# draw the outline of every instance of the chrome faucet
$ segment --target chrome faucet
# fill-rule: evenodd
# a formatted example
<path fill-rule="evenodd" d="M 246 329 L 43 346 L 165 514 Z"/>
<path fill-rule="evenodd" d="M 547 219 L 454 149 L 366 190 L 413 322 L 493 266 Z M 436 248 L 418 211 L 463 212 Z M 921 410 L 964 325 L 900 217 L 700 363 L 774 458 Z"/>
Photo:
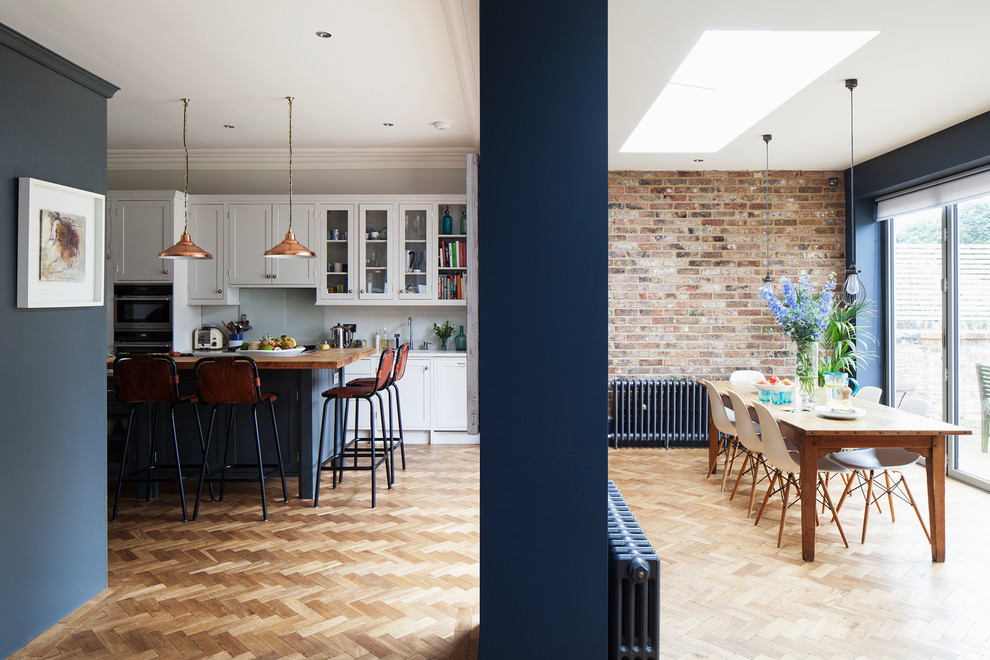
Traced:
<path fill-rule="evenodd" d="M 414 348 L 413 347 L 412 326 L 412 316 L 407 317 L 408 335 L 408 341 L 410 349 Z"/>

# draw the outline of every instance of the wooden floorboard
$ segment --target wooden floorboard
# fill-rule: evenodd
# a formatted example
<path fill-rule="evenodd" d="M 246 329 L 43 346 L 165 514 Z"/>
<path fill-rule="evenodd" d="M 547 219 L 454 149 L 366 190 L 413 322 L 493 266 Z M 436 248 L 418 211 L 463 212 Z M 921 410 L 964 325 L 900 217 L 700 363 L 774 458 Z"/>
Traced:
<path fill-rule="evenodd" d="M 129 497 L 122 505 L 119 522 L 109 524 L 109 588 L 26 646 L 13 658 L 102 657 L 321 658 L 470 659 L 478 658 L 479 448 L 451 446 L 411 446 L 408 469 L 391 492 L 381 489 L 376 510 L 371 509 L 367 474 L 349 473 L 337 492 L 324 485 L 319 510 L 306 501 L 277 502 L 277 480 L 268 481 L 270 520 L 262 523 L 255 484 L 236 484 L 223 503 L 205 504 L 197 523 L 181 523 L 174 492 L 150 503 Z M 779 502 L 772 503 L 759 527 L 745 513 L 749 492 L 743 485 L 733 501 L 719 490 L 719 478 L 704 479 L 706 450 L 609 449 L 609 478 L 614 479 L 661 558 L 661 643 L 663 658 L 990 658 L 990 539 L 987 523 L 990 495 L 949 479 L 947 486 L 947 562 L 935 565 L 914 513 L 898 502 L 897 521 L 873 514 L 865 545 L 859 542 L 863 503 L 853 499 L 840 513 L 851 548 L 845 548 L 830 523 L 819 528 L 816 562 L 802 562 L 797 508 L 788 519 L 781 549 L 776 548 Z M 914 495 L 925 510 L 924 470 L 914 467 L 907 473 Z"/>
<path fill-rule="evenodd" d="M 176 488 L 167 485 L 152 503 L 125 495 L 117 522 L 109 524 L 109 588 L 16 653 L 13 658 L 98 657 L 145 658 L 369 658 L 469 660 L 478 657 L 479 451 L 477 446 L 420 446 L 407 446 L 407 471 L 398 471 L 395 486 L 388 492 L 381 469 L 376 509 L 370 509 L 370 476 L 366 473 L 347 472 L 344 483 L 332 490 L 326 473 L 319 509 L 312 509 L 312 500 L 299 500 L 292 481 L 289 504 L 281 502 L 278 478 L 266 481 L 270 521 L 262 522 L 258 484 L 244 483 L 229 486 L 223 503 L 203 503 L 198 522 L 181 522 Z"/>

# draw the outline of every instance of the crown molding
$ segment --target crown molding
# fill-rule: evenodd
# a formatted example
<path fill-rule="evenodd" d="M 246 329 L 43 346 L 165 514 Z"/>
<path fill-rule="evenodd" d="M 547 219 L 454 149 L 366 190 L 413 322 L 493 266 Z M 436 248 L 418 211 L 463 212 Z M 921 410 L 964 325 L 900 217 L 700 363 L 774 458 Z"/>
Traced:
<path fill-rule="evenodd" d="M 379 149 L 298 149 L 293 149 L 293 169 L 305 170 L 342 169 L 354 170 L 369 169 L 464 169 L 466 155 L 476 151 L 472 149 L 439 149 L 429 148 Z M 288 149 L 230 149 L 226 150 L 189 150 L 189 167 L 196 170 L 273 170 L 286 169 L 288 165 Z M 108 150 L 107 170 L 182 170 L 184 166 L 183 150 L 179 149 L 161 150 Z"/>
<path fill-rule="evenodd" d="M 68 60 L 22 34 L 0 23 L 0 45 L 4 45 L 61 75 L 109 99 L 118 91 L 118 87 Z"/>

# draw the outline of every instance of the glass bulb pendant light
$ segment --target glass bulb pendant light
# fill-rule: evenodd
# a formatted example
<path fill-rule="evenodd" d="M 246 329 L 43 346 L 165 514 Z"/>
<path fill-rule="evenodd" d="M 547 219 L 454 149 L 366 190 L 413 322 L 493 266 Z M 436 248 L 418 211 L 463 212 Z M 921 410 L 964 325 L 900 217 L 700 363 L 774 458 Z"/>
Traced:
<path fill-rule="evenodd" d="M 159 253 L 157 257 L 165 259 L 213 259 L 212 255 L 194 244 L 188 231 L 188 171 L 187 126 L 187 110 L 189 98 L 182 98 L 183 106 L 183 138 L 184 160 L 184 228 L 179 240 L 176 244 Z"/>
<path fill-rule="evenodd" d="M 289 107 L 289 183 L 289 220 L 287 232 L 283 241 L 265 252 L 263 257 L 270 258 L 311 258 L 316 256 L 314 252 L 299 243 L 295 238 L 292 228 L 292 114 L 292 102 L 294 97 L 286 96 Z"/>
<path fill-rule="evenodd" d="M 843 286 L 840 295 L 843 302 L 849 307 L 865 300 L 866 294 L 865 289 L 858 275 L 860 271 L 856 268 L 856 256 L 855 241 L 856 237 L 854 179 L 854 144 L 853 121 L 853 90 L 858 84 L 858 79 L 847 79 L 844 84 L 850 93 L 850 164 L 849 187 L 850 213 L 850 236 L 849 249 L 850 255 Z"/>
<path fill-rule="evenodd" d="M 769 295 L 773 293 L 773 283 L 770 272 L 770 200 L 769 196 L 770 192 L 769 171 L 769 143 L 772 139 L 772 134 L 764 134 L 762 138 L 766 146 L 766 252 L 766 273 L 762 281 L 760 291 Z"/>

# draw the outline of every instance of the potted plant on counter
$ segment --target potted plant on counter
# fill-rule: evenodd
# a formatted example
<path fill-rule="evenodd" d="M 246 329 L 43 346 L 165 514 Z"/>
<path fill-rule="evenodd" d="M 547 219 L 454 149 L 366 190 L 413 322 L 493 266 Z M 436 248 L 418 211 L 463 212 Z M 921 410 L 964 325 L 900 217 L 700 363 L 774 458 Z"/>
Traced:
<path fill-rule="evenodd" d="M 454 328 L 449 322 L 449 320 L 445 320 L 443 326 L 438 326 L 435 322 L 433 325 L 434 332 L 440 341 L 440 350 L 447 350 L 447 341 L 453 333 Z"/>
<path fill-rule="evenodd" d="M 873 316 L 873 312 L 867 309 L 872 301 L 865 300 L 853 305 L 838 303 L 833 306 L 829 313 L 826 327 L 820 338 L 822 353 L 820 357 L 819 386 L 824 386 L 824 372 L 843 372 L 853 377 L 857 368 L 872 358 L 873 354 L 869 347 L 875 340 L 872 334 L 857 327 L 856 322 L 858 316 L 868 317 Z"/>

